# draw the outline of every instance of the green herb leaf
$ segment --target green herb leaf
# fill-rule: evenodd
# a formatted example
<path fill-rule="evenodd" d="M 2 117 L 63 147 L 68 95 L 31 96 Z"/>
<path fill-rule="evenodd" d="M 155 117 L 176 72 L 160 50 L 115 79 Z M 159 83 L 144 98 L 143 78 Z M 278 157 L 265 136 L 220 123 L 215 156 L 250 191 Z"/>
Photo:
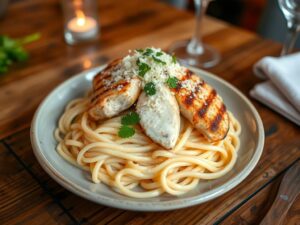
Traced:
<path fill-rule="evenodd" d="M 176 88 L 178 83 L 178 79 L 175 77 L 169 77 L 166 82 L 167 82 L 168 86 L 171 88 Z"/>
<path fill-rule="evenodd" d="M 163 53 L 162 52 L 158 52 L 157 51 L 156 56 L 160 57 L 159 56 L 163 55 Z"/>
<path fill-rule="evenodd" d="M 9 49 L 6 51 L 8 56 L 9 56 L 10 59 L 15 61 L 20 62 L 24 61 L 28 59 L 28 53 L 20 46 L 18 47 L 14 47 L 16 48 Z"/>
<path fill-rule="evenodd" d="M 22 46 L 22 45 L 35 41 L 40 38 L 40 34 L 38 33 L 34 33 L 36 34 L 29 35 L 21 39 L 13 39 L 6 36 L 0 36 L 0 74 L 8 71 L 8 67 L 14 62 L 19 62 L 24 61 L 28 59 L 28 54 Z"/>
<path fill-rule="evenodd" d="M 147 95 L 150 96 L 154 95 L 156 92 L 155 84 L 152 82 L 148 82 L 150 83 L 146 83 L 144 87 L 144 90 Z"/>
<path fill-rule="evenodd" d="M 166 62 L 165 62 L 153 55 L 152 56 L 153 60 L 158 63 L 160 63 L 164 65 L 166 65 Z"/>
<path fill-rule="evenodd" d="M 136 49 L 137 52 L 142 53 L 145 51 L 142 49 Z"/>
<path fill-rule="evenodd" d="M 140 62 L 139 58 L 137 61 L 138 69 L 138 75 L 142 77 L 144 77 L 144 76 L 151 68 L 148 64 L 141 62 Z"/>
<path fill-rule="evenodd" d="M 152 49 L 148 48 L 147 48 L 143 54 L 145 56 L 149 56 L 153 54 L 154 52 Z"/>
<path fill-rule="evenodd" d="M 135 112 L 129 112 L 129 113 L 121 118 L 121 124 L 124 125 L 134 125 L 138 123 L 139 123 L 140 119 L 139 115 Z"/>
<path fill-rule="evenodd" d="M 176 56 L 174 55 L 172 55 L 172 63 L 176 64 L 177 62 Z"/>
<path fill-rule="evenodd" d="M 10 49 L 13 48 L 18 47 L 18 43 L 14 40 L 6 36 L 0 36 L 0 45 L 3 49 L 4 50 Z"/>
<path fill-rule="evenodd" d="M 18 43 L 22 45 L 30 43 L 38 40 L 38 38 L 39 40 L 41 36 L 40 33 L 36 33 L 26 36 L 25 37 L 15 41 L 19 42 Z"/>
<path fill-rule="evenodd" d="M 122 125 L 119 130 L 118 135 L 119 137 L 123 138 L 127 138 L 132 137 L 135 133 L 135 129 L 126 125 Z"/>

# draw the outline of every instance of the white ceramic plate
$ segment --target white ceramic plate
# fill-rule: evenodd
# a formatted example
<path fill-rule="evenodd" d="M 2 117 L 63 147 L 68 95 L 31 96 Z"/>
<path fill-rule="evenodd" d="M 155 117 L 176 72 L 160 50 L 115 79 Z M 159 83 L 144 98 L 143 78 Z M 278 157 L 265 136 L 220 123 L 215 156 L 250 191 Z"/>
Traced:
<path fill-rule="evenodd" d="M 91 81 L 94 75 L 103 68 L 103 66 L 82 73 L 66 81 L 52 91 L 39 107 L 34 117 L 31 128 L 31 140 L 35 156 L 46 172 L 55 180 L 64 187 L 74 193 L 82 197 L 103 205 L 124 209 L 144 211 L 161 211 L 181 208 L 198 204 L 211 200 L 225 193 L 233 188 L 246 178 L 256 165 L 262 153 L 264 142 L 264 129 L 259 115 L 254 107 L 246 97 L 234 87 L 220 78 L 199 69 L 191 68 L 194 72 L 202 77 L 205 81 L 213 86 L 223 98 L 227 107 L 237 118 L 240 122 L 242 127 L 241 140 L 241 147 L 238 153 L 238 159 L 232 171 L 219 179 L 208 181 L 201 181 L 198 187 L 184 195 L 179 197 L 171 196 L 166 194 L 159 197 L 148 199 L 136 199 L 124 196 L 113 191 L 104 184 L 96 184 L 92 183 L 89 173 L 81 170 L 64 160 L 55 150 L 57 143 L 53 135 L 59 118 L 68 102 L 72 99 L 82 96 L 91 86 Z"/>

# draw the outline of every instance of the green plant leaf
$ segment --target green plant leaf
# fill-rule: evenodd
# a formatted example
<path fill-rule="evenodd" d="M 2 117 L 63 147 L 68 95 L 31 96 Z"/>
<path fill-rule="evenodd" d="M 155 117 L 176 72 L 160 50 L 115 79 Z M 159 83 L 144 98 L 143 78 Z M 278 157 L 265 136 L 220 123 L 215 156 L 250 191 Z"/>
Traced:
<path fill-rule="evenodd" d="M 129 112 L 129 113 L 121 118 L 121 124 L 124 125 L 134 125 L 138 123 L 139 123 L 140 119 L 139 115 L 135 112 Z"/>
<path fill-rule="evenodd" d="M 172 63 L 176 64 L 177 63 L 177 59 L 175 55 L 172 55 Z"/>
<path fill-rule="evenodd" d="M 148 64 L 141 62 L 140 62 L 139 58 L 137 61 L 138 69 L 138 75 L 142 77 L 146 76 L 145 75 L 151 68 Z"/>
<path fill-rule="evenodd" d="M 170 88 L 176 88 L 178 83 L 178 79 L 175 77 L 169 77 L 166 82 Z"/>
<path fill-rule="evenodd" d="M 150 83 L 146 83 L 144 87 L 144 90 L 147 95 L 150 96 L 154 95 L 156 92 L 155 84 L 152 82 L 148 82 Z"/>
<path fill-rule="evenodd" d="M 153 55 L 152 56 L 153 60 L 156 62 L 161 64 L 166 65 L 166 62 L 165 62 Z"/>
<path fill-rule="evenodd" d="M 118 135 L 119 137 L 124 138 L 128 138 L 134 135 L 135 133 L 135 129 L 126 125 L 122 125 L 119 130 Z"/>

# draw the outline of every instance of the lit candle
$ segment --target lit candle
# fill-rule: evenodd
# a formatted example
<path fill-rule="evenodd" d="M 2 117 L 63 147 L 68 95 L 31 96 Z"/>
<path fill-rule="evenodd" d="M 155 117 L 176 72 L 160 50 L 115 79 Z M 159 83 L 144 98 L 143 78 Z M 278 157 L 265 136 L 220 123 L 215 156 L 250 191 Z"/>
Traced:
<path fill-rule="evenodd" d="M 67 25 L 68 29 L 72 34 L 75 38 L 84 39 L 90 39 L 96 36 L 98 32 L 98 28 L 97 23 L 94 18 L 88 17 L 87 18 L 81 10 L 78 10 L 74 13 L 76 13 L 76 17 L 70 20 Z"/>

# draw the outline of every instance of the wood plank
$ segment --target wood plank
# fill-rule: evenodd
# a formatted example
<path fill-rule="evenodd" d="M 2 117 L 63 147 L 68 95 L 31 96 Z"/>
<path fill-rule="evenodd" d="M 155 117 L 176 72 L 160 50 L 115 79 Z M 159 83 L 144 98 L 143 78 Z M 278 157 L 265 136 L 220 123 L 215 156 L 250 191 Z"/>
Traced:
<path fill-rule="evenodd" d="M 52 67 L 55 65 L 63 65 L 67 62 L 81 56 L 88 56 L 91 54 L 108 49 L 112 46 L 123 42 L 130 39 L 150 33 L 155 30 L 168 26 L 187 18 L 193 17 L 186 12 L 173 9 L 169 6 L 156 1 L 145 1 L 133 0 L 127 1 L 125 7 L 121 7 L 123 0 L 107 1 L 99 1 L 99 13 L 101 21 L 101 34 L 100 39 L 94 42 L 75 46 L 70 46 L 65 43 L 63 39 L 63 21 L 61 9 L 59 1 L 53 0 L 47 0 L 42 2 L 38 1 L 30 1 L 22 7 L 16 7 L 12 6 L 9 11 L 7 17 L 14 18 L 13 20 L 0 20 L 0 28 L 5 31 L 5 34 L 15 37 L 20 37 L 33 32 L 40 32 L 42 36 L 40 40 L 25 47 L 31 52 L 31 59 L 27 62 L 19 65 L 5 76 L 0 76 L 0 83 L 4 84 L 20 78 Z"/>
<path fill-rule="evenodd" d="M 281 225 L 287 216 L 288 212 L 294 203 L 300 193 L 300 160 L 297 160 L 286 172 L 282 180 L 277 193 L 276 197 L 267 213 L 264 217 L 260 224 L 261 225 L 267 225 L 272 224 Z"/>
<path fill-rule="evenodd" d="M 300 196 L 298 196 L 288 213 L 288 214 L 283 222 L 283 224 L 292 225 L 300 225 Z"/>
<path fill-rule="evenodd" d="M 10 145 L 13 150 L 33 173 L 40 182 L 46 186 L 56 199 L 59 199 L 63 205 L 74 217 L 80 223 L 88 223 L 90 218 L 95 216 L 100 219 L 103 224 L 109 221 L 115 217 L 123 211 L 102 206 L 81 198 L 71 193 L 63 188 L 48 176 L 44 171 L 37 161 L 34 155 L 29 142 L 30 138 L 28 129 L 27 129 L 13 136 L 6 139 L 5 141 Z"/>
<path fill-rule="evenodd" d="M 227 217 L 224 219 L 218 221 L 215 225 L 220 224 L 224 224 L 228 225 L 232 224 L 259 224 L 267 213 L 276 197 L 277 192 L 283 177 L 285 173 L 283 173 L 268 185 L 265 187 L 244 204 Z M 299 223 L 300 219 L 299 215 L 300 205 L 300 196 L 294 201 L 294 202 L 287 214 L 282 224 L 295 224 Z"/>
<path fill-rule="evenodd" d="M 10 151 L 7 150 L 1 142 L 0 144 L 0 207 L 1 211 L 0 216 L 0 224 L 17 224 L 21 223 L 26 224 L 70 224 L 74 222 L 68 217 L 58 205 L 54 203 L 52 198 L 45 192 L 25 169 L 19 163 Z"/>

